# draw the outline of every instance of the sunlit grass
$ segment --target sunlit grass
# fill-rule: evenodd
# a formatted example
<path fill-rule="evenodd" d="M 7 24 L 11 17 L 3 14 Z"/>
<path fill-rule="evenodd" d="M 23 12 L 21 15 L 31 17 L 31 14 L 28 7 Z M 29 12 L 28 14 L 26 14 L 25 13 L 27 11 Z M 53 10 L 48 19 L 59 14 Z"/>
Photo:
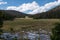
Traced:
<path fill-rule="evenodd" d="M 20 19 L 16 19 L 13 21 L 4 21 L 4 24 L 3 27 L 4 25 L 3 29 L 7 31 L 11 30 L 9 28 L 13 27 L 12 28 L 16 31 L 25 30 L 38 30 L 42 28 L 43 29 L 48 31 L 52 31 L 50 30 L 55 26 L 53 25 L 57 22 L 60 22 L 60 19 L 22 19 L 18 18 Z"/>

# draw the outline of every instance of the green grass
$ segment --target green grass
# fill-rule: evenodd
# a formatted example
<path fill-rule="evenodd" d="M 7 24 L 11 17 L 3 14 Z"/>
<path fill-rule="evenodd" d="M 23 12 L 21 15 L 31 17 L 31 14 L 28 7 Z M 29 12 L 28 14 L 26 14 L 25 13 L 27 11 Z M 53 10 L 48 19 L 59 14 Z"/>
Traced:
<path fill-rule="evenodd" d="M 11 27 L 16 31 L 27 30 L 36 30 L 43 29 L 48 31 L 52 31 L 50 30 L 56 25 L 53 25 L 57 22 L 60 22 L 60 19 L 22 19 L 18 18 L 20 19 L 16 19 L 13 21 L 4 21 L 3 29 L 7 31 L 9 31 Z"/>

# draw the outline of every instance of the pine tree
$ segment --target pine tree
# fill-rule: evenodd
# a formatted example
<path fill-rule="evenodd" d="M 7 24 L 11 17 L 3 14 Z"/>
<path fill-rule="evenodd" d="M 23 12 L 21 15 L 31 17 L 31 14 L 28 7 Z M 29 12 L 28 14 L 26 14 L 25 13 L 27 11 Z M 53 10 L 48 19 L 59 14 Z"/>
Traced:
<path fill-rule="evenodd" d="M 3 14 L 1 10 L 0 13 L 0 36 L 3 31 L 1 28 L 3 27 Z"/>

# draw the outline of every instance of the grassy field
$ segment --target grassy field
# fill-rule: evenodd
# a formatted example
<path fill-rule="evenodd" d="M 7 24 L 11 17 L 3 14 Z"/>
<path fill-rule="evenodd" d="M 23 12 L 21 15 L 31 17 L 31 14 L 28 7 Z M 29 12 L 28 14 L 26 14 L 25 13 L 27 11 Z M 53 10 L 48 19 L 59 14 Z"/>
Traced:
<path fill-rule="evenodd" d="M 28 30 L 36 30 L 43 29 L 48 31 L 52 31 L 50 30 L 56 25 L 53 25 L 57 22 L 60 22 L 60 19 L 22 19 L 18 18 L 12 21 L 4 21 L 3 29 L 6 31 L 7 31 L 11 30 L 9 29 L 12 28 L 16 31 L 26 30 L 30 31 Z"/>

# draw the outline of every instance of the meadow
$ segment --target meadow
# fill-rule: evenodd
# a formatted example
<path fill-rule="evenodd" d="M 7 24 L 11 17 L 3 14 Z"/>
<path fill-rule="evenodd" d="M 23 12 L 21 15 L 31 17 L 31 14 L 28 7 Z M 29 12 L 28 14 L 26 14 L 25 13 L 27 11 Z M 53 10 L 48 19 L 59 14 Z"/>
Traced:
<path fill-rule="evenodd" d="M 16 18 L 15 20 L 11 21 L 4 21 L 3 28 L 2 29 L 6 31 L 10 31 L 10 28 L 13 28 L 15 32 L 16 31 L 23 31 L 21 30 L 28 31 L 32 30 L 36 31 L 40 29 L 46 30 L 47 31 L 51 31 L 51 30 L 55 25 L 55 23 L 60 22 L 60 19 L 24 19 Z"/>

